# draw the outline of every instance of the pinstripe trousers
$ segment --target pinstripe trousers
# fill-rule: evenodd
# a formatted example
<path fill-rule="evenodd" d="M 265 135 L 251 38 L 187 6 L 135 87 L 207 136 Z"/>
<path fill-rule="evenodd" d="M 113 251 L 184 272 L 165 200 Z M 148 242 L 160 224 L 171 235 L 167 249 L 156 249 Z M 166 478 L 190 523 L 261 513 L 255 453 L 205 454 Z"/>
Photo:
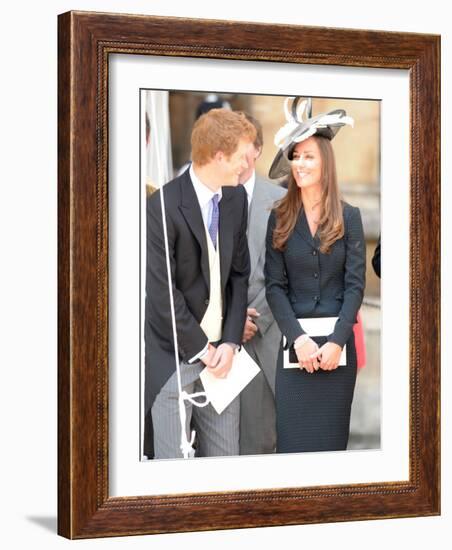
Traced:
<path fill-rule="evenodd" d="M 196 431 L 195 450 L 195 457 L 231 456 L 239 454 L 239 438 L 240 400 L 238 396 L 219 416 L 211 404 L 204 407 L 197 407 L 186 401 L 186 433 L 189 441 L 192 428 Z M 175 372 L 166 383 L 156 398 L 151 410 L 154 434 L 154 443 L 155 459 L 182 458 L 182 453 L 180 448 L 181 436 L 181 427 L 179 412 L 177 373 Z M 192 364 L 181 363 L 181 381 L 183 390 L 190 394 L 204 390 L 199 376 L 204 367 L 204 363 L 200 361 Z"/>

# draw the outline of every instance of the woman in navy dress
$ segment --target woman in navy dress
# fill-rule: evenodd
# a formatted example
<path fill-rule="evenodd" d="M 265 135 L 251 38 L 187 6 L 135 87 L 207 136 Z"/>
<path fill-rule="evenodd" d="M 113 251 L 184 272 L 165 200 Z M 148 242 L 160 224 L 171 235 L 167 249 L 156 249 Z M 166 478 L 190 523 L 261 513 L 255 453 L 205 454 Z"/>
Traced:
<path fill-rule="evenodd" d="M 340 200 L 336 176 L 335 161 L 331 141 L 342 125 L 354 123 L 341 109 L 312 118 L 308 101 L 308 120 L 301 119 L 299 98 L 295 98 L 291 116 L 287 111 L 288 123 L 279 133 L 280 150 L 270 170 L 270 177 L 279 177 L 288 173 L 288 192 L 271 213 L 268 223 L 266 245 L 266 295 L 269 305 L 283 335 L 285 349 L 290 348 L 299 368 L 284 368 L 282 344 L 279 355 L 276 378 L 277 453 L 346 450 L 349 435 L 350 415 L 357 370 L 353 328 L 362 301 L 365 284 L 365 241 L 359 209 Z M 305 333 L 298 318 L 337 317 L 332 333 L 319 337 Z M 346 345 L 346 364 L 339 360 Z"/>

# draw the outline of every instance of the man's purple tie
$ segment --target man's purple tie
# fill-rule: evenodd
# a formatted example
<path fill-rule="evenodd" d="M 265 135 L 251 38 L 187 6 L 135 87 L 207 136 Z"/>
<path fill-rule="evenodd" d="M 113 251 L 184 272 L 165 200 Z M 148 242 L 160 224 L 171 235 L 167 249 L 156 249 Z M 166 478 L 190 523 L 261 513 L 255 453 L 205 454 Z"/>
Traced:
<path fill-rule="evenodd" d="M 209 227 L 209 233 L 213 244 L 215 249 L 217 245 L 217 238 L 219 218 L 219 210 L 218 206 L 219 196 L 220 195 L 216 194 L 211 198 L 212 204 L 212 210 L 211 221 Z"/>

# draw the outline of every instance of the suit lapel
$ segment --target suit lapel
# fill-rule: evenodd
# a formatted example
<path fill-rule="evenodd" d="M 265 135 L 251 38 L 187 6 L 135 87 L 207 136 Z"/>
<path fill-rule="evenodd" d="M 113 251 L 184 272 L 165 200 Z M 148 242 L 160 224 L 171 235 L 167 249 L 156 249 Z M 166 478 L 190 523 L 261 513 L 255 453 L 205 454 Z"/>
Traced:
<path fill-rule="evenodd" d="M 231 263 L 233 248 L 233 240 L 234 218 L 237 214 L 233 211 L 231 197 L 228 187 L 222 187 L 222 198 L 219 203 L 219 239 L 220 255 L 221 285 L 224 292 L 224 289 Z"/>
<path fill-rule="evenodd" d="M 250 257 L 250 280 L 252 279 L 254 271 L 257 267 L 260 256 L 265 245 L 265 239 L 267 226 L 269 202 L 269 198 L 265 191 L 265 186 L 259 184 L 258 178 L 256 178 L 250 210 L 249 217 L 248 242 Z"/>
<path fill-rule="evenodd" d="M 187 170 L 180 184 L 181 188 L 181 204 L 179 208 L 187 223 L 191 231 L 198 242 L 201 249 L 201 267 L 208 289 L 210 289 L 210 280 L 209 263 L 205 228 L 198 200 L 189 174 L 189 170 Z"/>
<path fill-rule="evenodd" d="M 310 245 L 314 247 L 316 246 L 316 242 L 312 236 L 307 219 L 304 208 L 302 208 L 296 224 L 295 229 L 306 242 Z"/>

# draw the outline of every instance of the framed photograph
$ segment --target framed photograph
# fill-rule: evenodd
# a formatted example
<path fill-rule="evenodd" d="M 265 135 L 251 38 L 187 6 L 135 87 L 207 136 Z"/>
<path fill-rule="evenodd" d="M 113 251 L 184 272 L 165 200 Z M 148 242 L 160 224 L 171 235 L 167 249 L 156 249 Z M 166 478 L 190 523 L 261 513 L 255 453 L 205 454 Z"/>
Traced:
<path fill-rule="evenodd" d="M 264 295 L 265 239 L 269 214 L 273 204 L 284 195 L 289 182 L 287 176 L 268 178 L 272 163 L 279 149 L 274 145 L 274 135 L 287 124 L 287 110 L 294 101 L 291 97 L 233 92 L 140 89 L 141 153 L 140 203 L 124 214 L 124 219 L 134 219 L 133 209 L 141 214 L 141 254 L 138 262 L 128 243 L 123 249 L 115 246 L 115 253 L 110 256 L 110 264 L 117 275 L 135 281 L 132 266 L 141 265 L 141 284 L 140 289 L 142 342 L 140 359 L 142 388 L 141 429 L 142 448 L 139 459 L 146 460 L 154 456 L 151 438 L 152 424 L 150 403 L 157 390 L 153 392 L 151 386 L 158 386 L 152 343 L 146 341 L 152 332 L 153 314 L 146 315 L 146 291 L 147 269 L 152 270 L 157 260 L 158 250 L 147 251 L 146 206 L 156 189 L 191 170 L 191 133 L 194 123 L 204 114 L 215 108 L 244 112 L 258 130 L 257 143 L 250 160 L 251 165 L 238 180 L 247 190 L 249 209 L 247 236 L 250 258 L 249 296 L 247 306 L 257 310 L 256 333 L 253 325 L 249 325 L 249 340 L 244 344 L 245 352 L 264 370 L 257 379 L 244 388 L 240 396 L 239 455 L 272 454 L 276 446 L 276 434 L 274 397 L 268 390 L 276 385 L 276 362 L 281 335 Z M 311 97 L 312 116 L 341 109 L 350 117 L 350 125 L 335 136 L 334 147 L 340 190 L 345 200 L 360 208 L 366 244 L 366 256 L 373 258 L 380 235 L 380 154 L 381 100 L 346 99 Z M 380 395 L 381 378 L 380 373 L 380 279 L 373 267 L 372 261 L 368 261 L 363 301 L 360 309 L 368 352 L 358 364 L 359 376 L 354 393 L 350 433 L 347 450 L 379 449 L 381 440 Z M 111 203 L 125 204 L 130 193 L 129 185 L 111 178 Z M 115 448 L 114 455 L 120 453 L 122 448 L 134 448 L 133 444 L 122 439 L 131 433 L 129 429 L 123 434 L 112 425 L 110 442 Z M 129 372 L 123 371 L 109 388 L 119 397 L 113 386 L 134 388 L 138 381 L 131 381 Z M 124 151 L 130 141 L 125 135 L 112 136 L 110 150 Z M 133 82 L 134 78 L 130 72 L 125 79 L 121 74 L 121 62 L 116 58 L 109 72 L 118 76 L 117 81 Z M 113 101 L 110 116 L 114 118 L 120 116 L 115 109 L 134 101 L 125 97 Z M 319 85 L 321 79 L 318 70 L 309 78 L 304 74 L 304 89 L 313 84 Z M 126 319 L 118 318 L 117 334 L 124 334 L 129 323 Z M 115 154 L 111 164 L 114 173 L 121 172 L 116 163 L 122 156 Z M 177 446 L 170 458 L 182 458 L 181 451 Z M 170 298 L 166 296 L 163 305 L 169 313 Z M 286 350 L 283 355 L 289 368 L 290 351 Z M 148 300 L 162 293 L 150 290 Z M 180 233 L 191 233 L 190 227 L 183 226 Z M 130 397 L 124 392 L 124 411 Z M 203 261 L 198 257 L 193 261 L 198 268 Z M 190 71 L 194 77 L 195 68 L 190 63 Z M 399 179 L 408 181 L 408 172 Z M 119 97 L 116 89 L 109 97 Z M 130 351 L 124 350 L 124 357 L 130 357 Z M 199 86 L 201 74 L 194 78 Z M 298 101 L 299 109 L 308 105 Z M 138 314 L 131 312 L 130 317 L 135 318 Z M 173 355 L 168 361 L 174 365 Z M 228 79 L 224 70 L 225 85 Z M 252 472 L 246 474 L 248 481 Z"/>
<path fill-rule="evenodd" d="M 59 15 L 58 197 L 59 219 L 58 266 L 59 317 L 58 328 L 59 467 L 58 531 L 67 538 L 82 538 L 433 515 L 440 514 L 439 378 L 440 256 L 439 36 L 428 35 L 78 12 Z M 353 120 L 334 140 L 340 191 L 346 201 L 360 208 L 366 242 L 367 270 L 362 315 L 365 328 L 367 367 L 358 370 L 347 451 L 238 452 L 230 456 L 196 454 L 190 461 L 175 453 L 161 459 L 146 450 L 147 382 L 145 322 L 146 268 L 156 257 L 147 251 L 147 205 L 152 192 L 191 169 L 190 137 L 195 120 L 206 104 L 248 114 L 261 122 L 263 143 L 255 174 L 265 178 L 278 150 L 273 138 L 288 120 L 289 107 L 297 97 L 306 98 L 304 118 L 341 109 Z M 373 273 L 372 259 L 381 234 L 381 280 Z M 291 185 L 279 177 L 269 186 Z M 251 230 L 258 228 L 250 213 Z"/>

